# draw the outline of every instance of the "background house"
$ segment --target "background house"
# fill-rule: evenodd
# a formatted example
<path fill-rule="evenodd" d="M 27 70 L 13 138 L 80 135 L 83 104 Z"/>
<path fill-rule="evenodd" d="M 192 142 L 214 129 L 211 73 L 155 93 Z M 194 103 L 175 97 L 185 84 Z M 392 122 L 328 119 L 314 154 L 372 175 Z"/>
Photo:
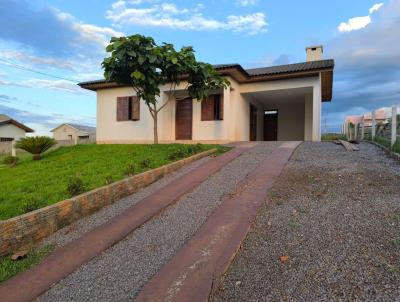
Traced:
<path fill-rule="evenodd" d="M 35 131 L 34 130 L 17 121 L 6 115 L 2 114 L 0 114 L 0 142 L 4 142 L 9 141 L 18 140 L 25 137 L 26 133 L 30 133 Z"/>
<path fill-rule="evenodd" d="M 17 121 L 6 115 L 0 113 L 0 154 L 11 154 L 15 156 L 15 149 L 13 146 L 13 142 L 25 137 L 26 133 L 34 132 L 34 130 Z"/>
<path fill-rule="evenodd" d="M 70 141 L 76 143 L 80 140 L 84 140 L 95 141 L 96 139 L 96 128 L 94 127 L 88 126 L 69 123 L 64 123 L 53 129 L 51 131 L 53 134 L 53 138 L 58 141 Z"/>

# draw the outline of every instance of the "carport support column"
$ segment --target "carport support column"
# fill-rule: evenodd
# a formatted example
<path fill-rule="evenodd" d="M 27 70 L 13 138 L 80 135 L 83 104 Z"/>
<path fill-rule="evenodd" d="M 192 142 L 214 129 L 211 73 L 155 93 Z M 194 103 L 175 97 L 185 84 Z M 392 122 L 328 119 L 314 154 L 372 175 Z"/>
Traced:
<path fill-rule="evenodd" d="M 313 90 L 313 101 L 312 122 L 312 140 L 315 141 L 321 141 L 321 124 L 320 120 L 321 116 L 321 81 L 319 78 L 319 85 L 314 85 Z"/>
<path fill-rule="evenodd" d="M 305 97 L 305 108 L 304 113 L 305 111 L 304 120 L 304 140 L 307 141 L 312 141 L 313 137 L 312 138 L 313 128 L 313 98 L 312 94 L 307 94 Z"/>

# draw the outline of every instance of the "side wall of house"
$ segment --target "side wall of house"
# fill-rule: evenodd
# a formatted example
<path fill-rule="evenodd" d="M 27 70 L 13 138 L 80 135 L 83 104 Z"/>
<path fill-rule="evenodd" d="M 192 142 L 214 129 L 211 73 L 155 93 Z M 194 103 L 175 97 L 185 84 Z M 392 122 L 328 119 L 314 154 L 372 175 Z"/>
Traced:
<path fill-rule="evenodd" d="M 140 107 L 140 121 L 116 121 L 117 97 L 133 95 L 132 88 L 126 87 L 120 88 L 106 89 L 97 91 L 97 126 L 96 139 L 98 143 L 149 143 L 153 141 L 153 120 L 145 103 L 141 100 Z M 220 121 L 201 121 L 201 103 L 193 99 L 192 140 L 206 142 L 210 141 L 219 142 L 227 142 L 232 113 L 230 88 L 224 90 L 224 118 Z M 158 113 L 158 134 L 160 142 L 173 142 L 175 139 L 175 115 L 176 101 L 172 100 Z M 164 104 L 168 97 L 167 92 L 168 87 L 161 87 L 161 93 L 158 99 L 159 105 Z M 186 86 L 184 82 L 177 89 L 182 89 Z"/>
<path fill-rule="evenodd" d="M 18 140 L 24 137 L 25 137 L 26 131 L 12 124 L 6 124 L 0 126 L 0 138 L 14 138 L 14 140 Z"/>

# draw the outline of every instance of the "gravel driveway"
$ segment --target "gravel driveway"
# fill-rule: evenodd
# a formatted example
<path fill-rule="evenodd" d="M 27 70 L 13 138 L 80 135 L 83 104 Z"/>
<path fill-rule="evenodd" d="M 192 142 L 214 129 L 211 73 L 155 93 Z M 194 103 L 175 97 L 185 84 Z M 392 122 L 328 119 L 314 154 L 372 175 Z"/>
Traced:
<path fill-rule="evenodd" d="M 295 153 L 269 195 L 269 201 L 260 211 L 252 228 L 214 297 L 214 301 L 325 301 L 329 300 L 388 301 L 400 301 L 400 165 L 385 156 L 384 152 L 371 144 L 360 144 L 360 152 L 346 152 L 343 147 L 328 143 L 303 143 Z"/>
<path fill-rule="evenodd" d="M 224 194 L 228 194 L 234 190 L 237 183 L 246 177 L 249 172 L 256 168 L 262 159 L 275 149 L 278 143 L 259 143 L 243 155 L 235 159 L 218 172 L 209 178 L 193 191 L 183 196 L 177 203 L 166 210 L 160 215 L 147 222 L 122 241 L 112 247 L 85 265 L 53 287 L 37 300 L 41 301 L 131 301 L 143 286 L 193 235 L 212 212 L 219 205 Z M 156 183 L 143 191 L 124 199 L 89 218 L 83 219 L 69 228 L 51 237 L 48 242 L 54 241 L 63 244 L 87 230 L 118 213 L 131 204 L 136 202 L 163 184 L 168 183 L 168 178 Z"/>

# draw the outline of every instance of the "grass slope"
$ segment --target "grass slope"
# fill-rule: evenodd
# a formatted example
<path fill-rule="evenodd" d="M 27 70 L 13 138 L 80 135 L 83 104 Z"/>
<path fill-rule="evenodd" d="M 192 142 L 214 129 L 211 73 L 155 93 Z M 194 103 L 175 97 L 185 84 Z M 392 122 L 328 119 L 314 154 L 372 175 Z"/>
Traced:
<path fill-rule="evenodd" d="M 68 180 L 77 175 L 83 180 L 86 192 L 90 190 L 121 179 L 128 176 L 129 166 L 133 165 L 135 174 L 164 165 L 197 152 L 213 148 L 213 145 L 199 145 L 198 149 L 191 145 L 169 144 L 151 145 L 80 145 L 60 148 L 46 153 L 41 161 L 34 161 L 25 156 L 15 167 L 8 167 L 4 166 L 0 168 L 0 181 L 1 185 L 0 196 L 0 220 L 4 220 L 57 202 L 71 197 L 67 190 Z M 227 148 L 217 147 L 223 152 Z"/>
<path fill-rule="evenodd" d="M 0 283 L 26 270 L 39 263 L 46 255 L 52 251 L 54 247 L 50 245 L 47 245 L 37 250 L 33 250 L 24 258 L 20 260 L 15 261 L 11 260 L 11 256 L 5 257 L 0 258 Z"/>

